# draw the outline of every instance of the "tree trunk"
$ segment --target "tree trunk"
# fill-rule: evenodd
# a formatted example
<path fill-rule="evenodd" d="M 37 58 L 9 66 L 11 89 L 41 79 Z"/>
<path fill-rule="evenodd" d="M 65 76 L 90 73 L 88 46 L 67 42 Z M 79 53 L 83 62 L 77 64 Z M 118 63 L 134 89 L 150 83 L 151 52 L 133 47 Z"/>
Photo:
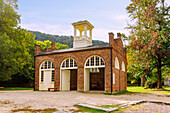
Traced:
<path fill-rule="evenodd" d="M 146 78 L 142 76 L 141 79 L 141 87 L 144 87 L 145 85 Z"/>
<path fill-rule="evenodd" d="M 161 69 L 161 59 L 158 55 L 158 64 L 157 68 L 158 72 L 157 81 L 157 88 L 162 88 L 162 83 L 161 78 L 162 80 Z"/>

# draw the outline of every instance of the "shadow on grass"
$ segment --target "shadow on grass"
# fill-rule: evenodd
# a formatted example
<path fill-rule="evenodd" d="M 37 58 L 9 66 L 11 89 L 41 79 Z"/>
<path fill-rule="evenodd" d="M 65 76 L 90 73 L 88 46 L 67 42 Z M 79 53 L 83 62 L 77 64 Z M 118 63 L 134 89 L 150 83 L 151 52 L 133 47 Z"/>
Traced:
<path fill-rule="evenodd" d="M 135 94 L 139 94 L 139 92 L 135 92 L 125 91 L 121 91 L 113 94 L 114 95 L 122 95 L 127 94 L 128 95 Z"/>
<path fill-rule="evenodd" d="M 109 93 L 105 93 L 105 95 L 116 95 L 114 96 L 119 95 L 128 95 L 135 94 L 139 94 L 141 92 L 136 92 L 124 91 L 119 91 L 121 92 L 113 93 L 114 94 Z"/>
<path fill-rule="evenodd" d="M 7 87 L 3 88 L 0 88 L 0 92 L 2 90 L 33 90 L 35 88 L 29 88 L 17 87 Z"/>

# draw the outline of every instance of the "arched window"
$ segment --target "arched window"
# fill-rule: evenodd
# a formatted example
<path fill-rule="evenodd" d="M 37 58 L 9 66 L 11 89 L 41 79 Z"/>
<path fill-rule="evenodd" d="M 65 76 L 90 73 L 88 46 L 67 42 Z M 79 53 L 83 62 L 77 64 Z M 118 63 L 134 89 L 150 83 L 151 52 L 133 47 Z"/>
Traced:
<path fill-rule="evenodd" d="M 77 68 L 77 64 L 75 60 L 71 58 L 67 58 L 69 59 L 64 60 L 61 67 L 62 69 L 66 69 L 75 68 L 76 69 Z"/>
<path fill-rule="evenodd" d="M 54 73 L 55 75 L 54 68 L 54 64 L 50 61 L 44 61 L 40 67 L 40 82 L 44 82 L 44 76 L 46 76 L 44 73 L 44 71 L 50 71 L 51 77 L 51 82 L 54 82 Z"/>
<path fill-rule="evenodd" d="M 119 69 L 119 61 L 117 57 L 115 59 L 115 68 Z"/>
<path fill-rule="evenodd" d="M 92 57 L 88 58 L 85 64 L 85 68 L 89 68 L 98 67 L 105 67 L 105 65 L 104 61 L 101 57 L 97 56 L 90 56 Z"/>
<path fill-rule="evenodd" d="M 123 61 L 122 62 L 122 71 L 126 72 L 125 71 L 125 65 Z"/>

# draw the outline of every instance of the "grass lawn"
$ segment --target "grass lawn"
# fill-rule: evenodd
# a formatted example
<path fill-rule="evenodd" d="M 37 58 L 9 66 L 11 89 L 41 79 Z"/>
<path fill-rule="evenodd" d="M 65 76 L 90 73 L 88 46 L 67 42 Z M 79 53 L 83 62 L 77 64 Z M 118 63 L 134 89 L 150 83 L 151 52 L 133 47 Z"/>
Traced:
<path fill-rule="evenodd" d="M 162 87 L 166 90 L 169 90 L 170 92 L 170 87 Z"/>
<path fill-rule="evenodd" d="M 137 93 L 135 92 L 140 93 L 153 93 L 166 94 L 170 94 L 170 89 L 170 87 L 162 87 L 166 90 L 169 90 L 169 91 L 157 91 L 156 89 L 152 89 L 148 88 L 149 89 L 144 89 L 144 87 L 130 86 L 128 88 L 127 86 L 127 91 L 133 93 Z"/>
<path fill-rule="evenodd" d="M 111 107 L 112 108 L 116 108 L 114 107 L 118 108 L 118 110 L 110 112 L 108 112 L 96 109 L 85 107 L 77 105 L 75 107 L 79 108 L 80 109 L 73 112 L 80 112 L 93 113 L 119 113 L 124 110 L 125 110 L 125 109 L 118 106 L 110 105 L 104 105 L 98 107 L 108 108 Z"/>
<path fill-rule="evenodd" d="M 17 87 L 6 87 L 4 88 L 0 88 L 0 90 L 33 90 L 35 88 L 29 88 Z"/>

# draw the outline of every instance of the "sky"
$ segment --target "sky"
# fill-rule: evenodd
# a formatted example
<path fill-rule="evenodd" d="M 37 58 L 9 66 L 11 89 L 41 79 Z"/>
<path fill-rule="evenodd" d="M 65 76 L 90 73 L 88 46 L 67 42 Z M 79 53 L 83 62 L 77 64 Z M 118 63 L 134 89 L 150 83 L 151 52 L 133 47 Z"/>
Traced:
<path fill-rule="evenodd" d="M 126 7 L 130 4 L 130 0 L 18 0 L 18 12 L 21 16 L 21 27 L 26 29 L 29 30 L 39 31 L 44 33 L 56 35 L 65 35 L 67 36 L 74 35 L 74 31 L 73 27 L 71 23 L 79 21 L 88 20 L 95 27 L 93 30 L 92 36 L 93 40 L 101 40 L 107 42 L 109 42 L 108 34 L 109 32 L 113 32 L 117 38 L 117 32 L 128 34 L 128 32 L 125 28 L 130 20 L 130 19 L 126 10 Z"/>

